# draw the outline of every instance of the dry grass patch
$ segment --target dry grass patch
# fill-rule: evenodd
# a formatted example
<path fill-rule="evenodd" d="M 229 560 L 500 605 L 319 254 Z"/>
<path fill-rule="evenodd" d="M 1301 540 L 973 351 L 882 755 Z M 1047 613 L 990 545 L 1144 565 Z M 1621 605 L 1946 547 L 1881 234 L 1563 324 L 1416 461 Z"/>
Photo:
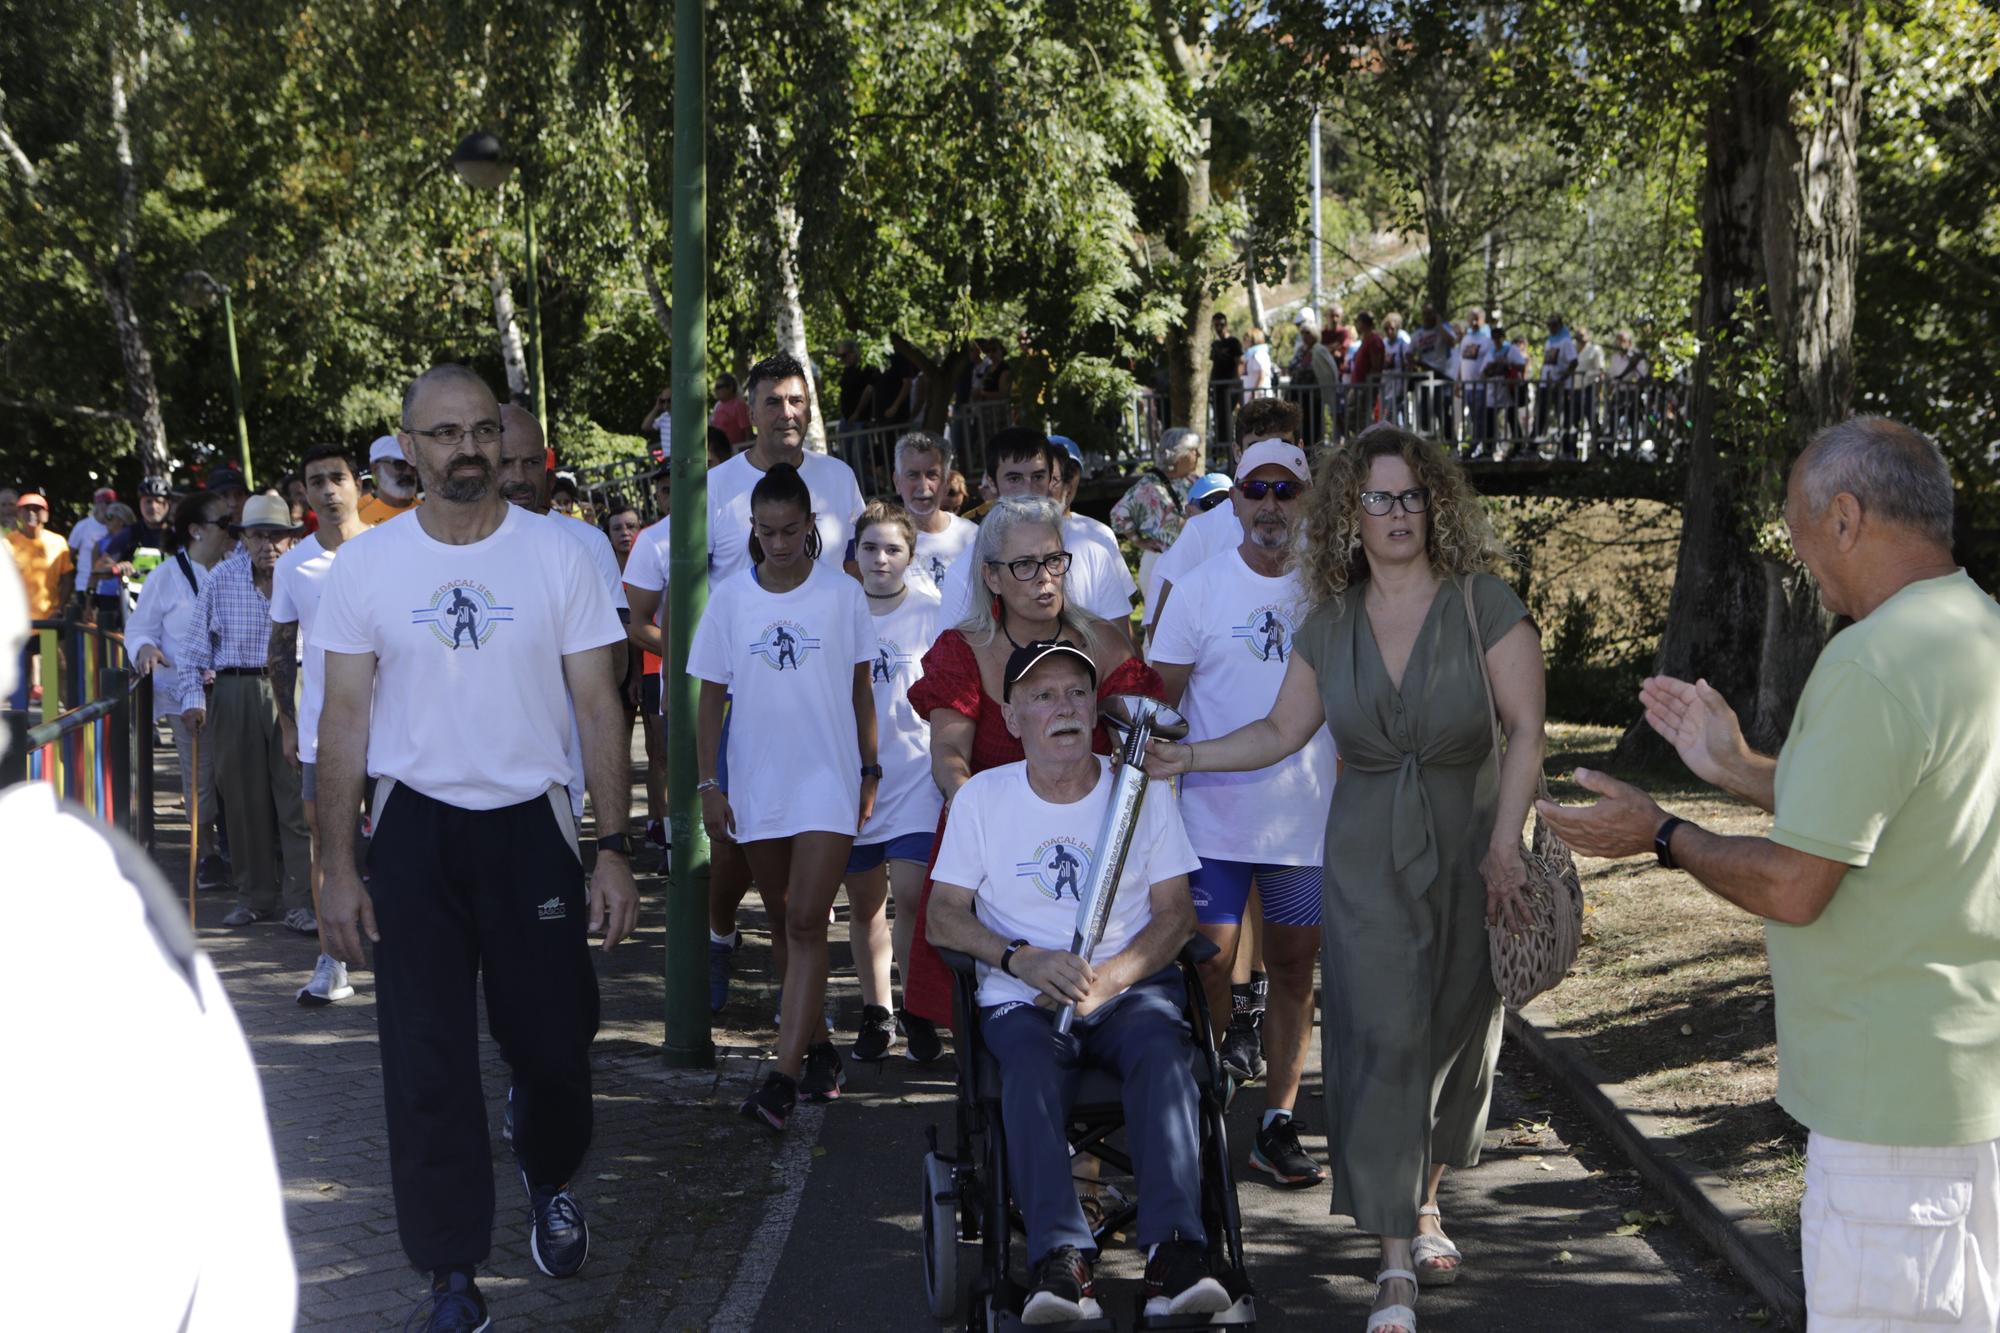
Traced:
<path fill-rule="evenodd" d="M 1775 1105 L 1777 1066 L 1771 984 L 1761 926 L 1680 873 L 1661 870 L 1648 859 L 1617 862 L 1578 858 L 1586 899 L 1585 934 L 1576 969 L 1544 1002 L 1564 1034 L 1580 1037 L 1604 1076 L 1625 1086 L 1636 1106 L 1662 1119 L 1690 1158 L 1718 1171 L 1773 1224 L 1795 1238 L 1806 1131 Z M 1768 827 L 1768 816 L 1680 773 L 1629 774 L 1672 811 L 1719 833 L 1756 834 Z M 1609 728 L 1551 725 L 1552 772 L 1604 765 L 1617 734 Z M 1557 798 L 1574 799 L 1578 789 L 1562 783 Z"/>

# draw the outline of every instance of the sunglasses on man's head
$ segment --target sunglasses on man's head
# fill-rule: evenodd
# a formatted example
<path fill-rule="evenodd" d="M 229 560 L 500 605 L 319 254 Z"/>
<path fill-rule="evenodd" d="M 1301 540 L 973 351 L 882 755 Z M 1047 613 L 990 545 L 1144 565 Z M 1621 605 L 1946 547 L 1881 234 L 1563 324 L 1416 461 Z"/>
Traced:
<path fill-rule="evenodd" d="M 1287 480 L 1274 482 L 1259 480 L 1238 482 L 1239 488 L 1247 498 L 1254 502 L 1260 502 L 1269 494 L 1275 492 L 1276 498 L 1283 503 L 1294 500 L 1304 493 L 1307 488 L 1306 483 Z"/>
<path fill-rule="evenodd" d="M 1230 498 L 1227 490 L 1215 492 L 1203 497 L 1195 502 L 1198 511 L 1205 512 L 1212 510 Z"/>

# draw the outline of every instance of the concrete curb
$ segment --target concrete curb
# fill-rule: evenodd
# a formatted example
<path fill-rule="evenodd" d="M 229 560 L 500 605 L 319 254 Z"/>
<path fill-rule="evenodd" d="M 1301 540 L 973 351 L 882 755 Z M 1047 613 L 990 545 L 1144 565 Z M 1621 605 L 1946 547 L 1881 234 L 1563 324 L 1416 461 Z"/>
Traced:
<path fill-rule="evenodd" d="M 1608 1083 L 1589 1058 L 1582 1039 L 1560 1035 L 1553 1020 L 1539 1004 L 1532 1003 L 1522 1011 L 1506 1013 L 1506 1030 L 1573 1098 L 1595 1124 L 1606 1133 L 1649 1183 L 1666 1195 L 1692 1229 L 1734 1268 L 1779 1319 L 1794 1329 L 1806 1329 L 1806 1309 L 1802 1273 L 1782 1235 L 1747 1206 L 1718 1173 L 1685 1157 L 1685 1148 L 1667 1134 L 1665 1121 L 1636 1109 L 1620 1084 Z"/>

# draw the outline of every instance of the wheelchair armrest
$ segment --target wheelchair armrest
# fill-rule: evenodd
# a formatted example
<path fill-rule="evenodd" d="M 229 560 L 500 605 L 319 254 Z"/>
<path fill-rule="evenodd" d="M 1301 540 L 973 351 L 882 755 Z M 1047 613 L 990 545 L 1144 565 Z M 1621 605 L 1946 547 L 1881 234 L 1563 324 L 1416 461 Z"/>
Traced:
<path fill-rule="evenodd" d="M 938 949 L 937 951 L 947 967 L 955 973 L 965 977 L 971 978 L 976 976 L 976 960 L 970 955 L 952 949 Z M 1215 949 L 1211 943 L 1210 948 Z"/>
<path fill-rule="evenodd" d="M 1197 931 L 1183 946 L 1179 955 L 1180 961 L 1189 966 L 1197 966 L 1217 956 L 1220 952 L 1218 944 Z"/>

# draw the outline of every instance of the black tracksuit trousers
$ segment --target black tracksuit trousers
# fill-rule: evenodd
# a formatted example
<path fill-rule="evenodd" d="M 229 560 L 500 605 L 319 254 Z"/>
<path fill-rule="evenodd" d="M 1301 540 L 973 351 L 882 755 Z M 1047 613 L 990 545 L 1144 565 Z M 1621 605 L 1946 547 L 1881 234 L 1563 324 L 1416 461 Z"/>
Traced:
<path fill-rule="evenodd" d="M 489 1123 L 479 1060 L 475 984 L 483 976 L 489 1028 L 512 1072 L 515 1153 L 535 1186 L 565 1185 L 584 1157 L 593 1130 L 589 1049 L 599 1022 L 599 994 L 587 940 L 587 892 L 580 861 L 572 846 L 566 793 L 556 790 L 560 814 L 548 798 L 483 812 L 456 808 L 398 783 L 376 809 L 368 858 L 369 890 L 381 939 L 373 951 L 393 1193 L 400 1237 L 409 1260 L 419 1271 L 484 1262 L 489 1253 L 495 1205 Z"/>

